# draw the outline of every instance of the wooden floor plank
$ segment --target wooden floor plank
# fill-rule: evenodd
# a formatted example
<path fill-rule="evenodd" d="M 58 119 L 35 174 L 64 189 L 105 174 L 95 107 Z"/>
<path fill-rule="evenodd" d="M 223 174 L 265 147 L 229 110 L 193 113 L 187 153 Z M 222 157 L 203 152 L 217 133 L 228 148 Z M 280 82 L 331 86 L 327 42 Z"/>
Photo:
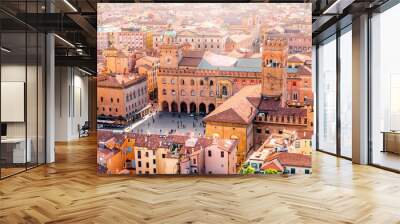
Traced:
<path fill-rule="evenodd" d="M 368 166 L 354 165 L 349 161 L 317 152 L 313 155 L 313 175 L 299 175 L 287 178 L 281 176 L 201 177 L 135 177 L 119 176 L 105 177 L 96 175 L 96 138 L 91 137 L 65 144 L 56 144 L 56 163 L 40 167 L 0 181 L 0 223 L 179 223 L 386 223 L 400 223 L 400 175 Z"/>

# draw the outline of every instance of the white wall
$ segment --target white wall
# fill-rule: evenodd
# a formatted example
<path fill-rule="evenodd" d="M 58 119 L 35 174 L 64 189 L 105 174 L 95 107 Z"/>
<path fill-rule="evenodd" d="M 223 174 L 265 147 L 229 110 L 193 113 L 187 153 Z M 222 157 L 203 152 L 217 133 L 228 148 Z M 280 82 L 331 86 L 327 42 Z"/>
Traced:
<path fill-rule="evenodd" d="M 29 140 L 30 148 L 31 148 L 32 162 L 36 162 L 37 158 L 39 163 L 44 163 L 45 135 L 44 105 L 44 75 L 40 66 L 38 67 L 29 65 L 25 67 L 25 64 L 3 64 L 1 67 L 1 82 L 24 82 L 26 85 L 26 109 L 25 105 L 21 108 L 23 114 L 26 110 L 26 120 L 19 122 L 7 122 L 7 137 L 12 138 L 25 138 L 25 134 Z M 12 108 L 1 108 L 3 113 L 13 113 Z M 1 97 L 7 97 L 6 95 Z"/>
<path fill-rule="evenodd" d="M 80 71 L 75 68 L 69 67 L 56 67 L 55 76 L 55 137 L 55 141 L 67 141 L 79 138 L 78 125 L 83 125 L 85 121 L 88 121 L 88 78 L 84 76 Z"/>

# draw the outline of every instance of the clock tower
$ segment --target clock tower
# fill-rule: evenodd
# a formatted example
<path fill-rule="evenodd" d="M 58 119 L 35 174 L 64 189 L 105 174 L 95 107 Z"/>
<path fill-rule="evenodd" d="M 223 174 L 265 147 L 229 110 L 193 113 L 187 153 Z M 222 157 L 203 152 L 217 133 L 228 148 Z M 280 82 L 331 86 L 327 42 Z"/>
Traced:
<path fill-rule="evenodd" d="M 167 31 L 163 34 L 162 40 L 162 44 L 160 46 L 160 68 L 178 68 L 178 65 L 182 57 L 182 50 L 180 45 L 176 43 L 176 32 L 169 27 Z"/>

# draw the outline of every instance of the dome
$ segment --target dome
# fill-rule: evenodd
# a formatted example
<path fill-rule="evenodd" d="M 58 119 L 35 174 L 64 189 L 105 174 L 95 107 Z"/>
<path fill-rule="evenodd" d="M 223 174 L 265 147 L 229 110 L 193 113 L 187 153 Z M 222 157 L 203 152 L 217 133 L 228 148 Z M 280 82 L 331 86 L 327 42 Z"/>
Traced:
<path fill-rule="evenodd" d="M 172 29 L 169 27 L 164 33 L 162 37 L 162 41 L 166 44 L 171 44 L 175 42 L 176 35 L 176 31 Z"/>

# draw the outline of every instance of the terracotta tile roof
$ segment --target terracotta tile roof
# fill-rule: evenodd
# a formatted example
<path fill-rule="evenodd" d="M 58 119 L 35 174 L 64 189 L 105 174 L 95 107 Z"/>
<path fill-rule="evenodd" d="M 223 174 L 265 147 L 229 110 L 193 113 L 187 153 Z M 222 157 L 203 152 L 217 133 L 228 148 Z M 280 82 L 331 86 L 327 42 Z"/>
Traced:
<path fill-rule="evenodd" d="M 281 164 L 275 160 L 273 161 L 271 161 L 263 164 L 261 168 L 261 170 L 266 170 L 271 169 L 276 170 L 282 172 L 283 170 L 283 168 Z"/>
<path fill-rule="evenodd" d="M 141 75 L 134 73 L 130 73 L 132 74 L 110 74 L 98 76 L 97 81 L 97 87 L 120 88 L 125 88 L 146 81 L 146 76 Z"/>
<path fill-rule="evenodd" d="M 261 93 L 261 85 L 251 85 L 243 88 L 238 92 L 232 96 L 219 106 L 212 112 L 204 118 L 204 122 L 217 122 L 228 123 L 247 124 L 251 123 L 253 119 L 257 113 L 257 106 L 260 99 Z"/>
<path fill-rule="evenodd" d="M 297 67 L 298 71 L 297 73 L 300 75 L 305 75 L 310 76 L 312 75 L 312 71 L 311 68 L 310 68 L 307 66 L 302 65 Z"/>
<path fill-rule="evenodd" d="M 183 57 L 179 63 L 179 67 L 180 66 L 197 67 L 200 63 L 202 60 L 202 58 L 197 58 Z"/>
<path fill-rule="evenodd" d="M 288 63 L 303 63 L 303 61 L 298 57 L 294 55 L 295 56 L 289 56 L 288 61 Z"/>
<path fill-rule="evenodd" d="M 300 167 L 311 168 L 312 164 L 311 157 L 312 156 L 295 153 L 281 152 L 277 153 L 275 153 L 268 157 L 267 156 L 266 162 L 270 162 L 274 160 L 278 160 L 281 165 L 285 167 L 288 166 Z"/>
<path fill-rule="evenodd" d="M 202 58 L 205 52 L 204 50 L 185 50 L 187 51 L 183 51 L 183 57 L 192 58 Z"/>
<path fill-rule="evenodd" d="M 204 55 L 205 50 L 186 50 L 184 51 L 183 52 L 183 56 L 180 62 L 179 61 L 179 66 L 197 67 L 200 63 L 201 62 Z"/>
<path fill-rule="evenodd" d="M 260 103 L 258 109 L 261 112 L 267 113 L 271 115 L 282 115 L 289 116 L 293 115 L 302 116 L 307 116 L 307 110 L 302 108 L 287 107 L 283 107 L 281 106 L 281 102 L 279 99 L 271 98 L 263 98 Z"/>
<path fill-rule="evenodd" d="M 115 141 L 120 144 L 127 138 L 135 140 L 135 146 L 148 148 L 154 150 L 158 148 L 168 148 L 174 144 L 181 144 L 181 153 L 187 150 L 194 152 L 205 148 L 213 145 L 217 145 L 221 150 L 230 151 L 234 150 L 239 141 L 227 139 L 215 139 L 203 137 L 199 138 L 191 138 L 190 136 L 180 135 L 167 135 L 147 134 L 125 133 L 114 133 L 111 131 L 98 130 L 98 139 L 102 139 L 100 141 L 106 142 L 110 140 Z"/>

